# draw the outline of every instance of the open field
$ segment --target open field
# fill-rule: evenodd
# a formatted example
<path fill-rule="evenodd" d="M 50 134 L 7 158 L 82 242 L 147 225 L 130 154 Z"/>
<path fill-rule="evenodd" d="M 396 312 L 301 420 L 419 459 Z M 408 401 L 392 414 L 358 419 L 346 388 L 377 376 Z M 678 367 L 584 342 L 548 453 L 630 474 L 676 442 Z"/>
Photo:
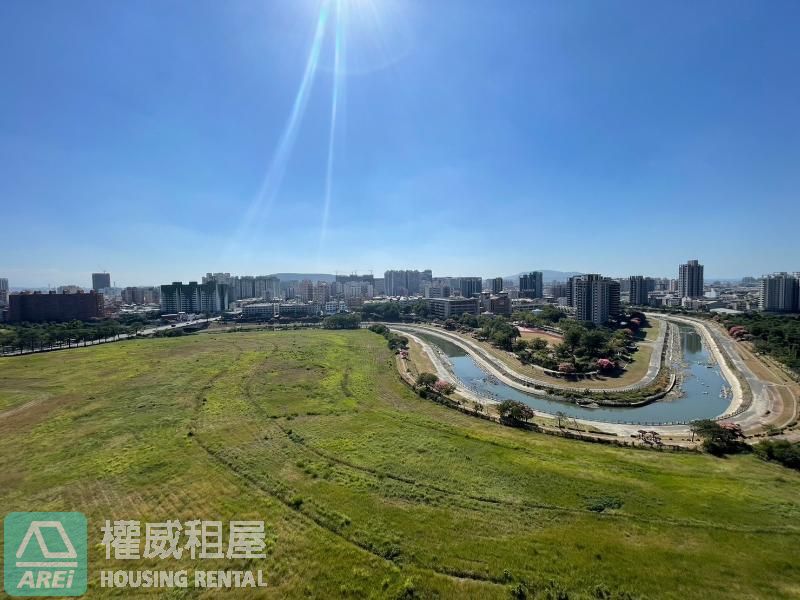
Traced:
<path fill-rule="evenodd" d="M 520 337 L 526 340 L 537 339 L 541 339 L 548 343 L 549 346 L 553 347 L 559 344 L 563 341 L 562 337 L 543 331 L 524 328 L 520 328 Z"/>
<path fill-rule="evenodd" d="M 312 331 L 209 333 L 179 338 L 129 341 L 91 348 L 0 361 L 0 503 L 6 512 L 17 510 L 78 510 L 88 514 L 90 529 L 90 597 L 112 592 L 98 587 L 98 568 L 261 568 L 269 575 L 271 587 L 258 592 L 265 598 L 383 597 L 508 598 L 510 587 L 523 579 L 538 598 L 788 598 L 800 595 L 800 569 L 795 556 L 800 537 L 800 474 L 746 455 L 719 460 L 705 455 L 647 452 L 583 443 L 506 428 L 419 399 L 400 382 L 384 339 L 370 331 Z M 106 561 L 99 528 L 105 519 L 160 521 L 171 519 L 263 519 L 268 527 L 269 553 L 266 560 Z M 171 598 L 202 596 L 191 588 L 171 591 Z"/>

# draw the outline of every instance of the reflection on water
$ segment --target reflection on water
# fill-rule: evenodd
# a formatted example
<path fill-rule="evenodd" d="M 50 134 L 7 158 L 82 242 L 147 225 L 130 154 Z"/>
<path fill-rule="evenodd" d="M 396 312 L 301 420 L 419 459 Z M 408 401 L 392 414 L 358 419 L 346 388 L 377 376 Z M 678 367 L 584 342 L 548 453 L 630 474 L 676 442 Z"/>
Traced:
<path fill-rule="evenodd" d="M 689 358 L 689 355 L 694 355 L 702 353 L 703 349 L 702 338 L 698 331 L 681 328 L 681 340 L 685 358 Z"/>
<path fill-rule="evenodd" d="M 644 424 L 681 422 L 718 416 L 726 410 L 730 399 L 720 397 L 720 392 L 726 384 L 711 356 L 704 347 L 702 338 L 692 326 L 680 324 L 679 329 L 684 364 L 678 365 L 683 375 L 683 396 L 652 403 L 646 406 L 631 408 L 616 408 L 604 407 L 592 409 L 550 399 L 534 393 L 525 393 L 487 376 L 461 347 L 435 336 L 417 333 L 422 338 L 441 349 L 451 362 L 453 371 L 461 382 L 478 394 L 498 400 L 511 399 L 526 403 L 536 410 L 553 414 L 560 411 L 572 417 L 604 421 L 640 423 Z"/>

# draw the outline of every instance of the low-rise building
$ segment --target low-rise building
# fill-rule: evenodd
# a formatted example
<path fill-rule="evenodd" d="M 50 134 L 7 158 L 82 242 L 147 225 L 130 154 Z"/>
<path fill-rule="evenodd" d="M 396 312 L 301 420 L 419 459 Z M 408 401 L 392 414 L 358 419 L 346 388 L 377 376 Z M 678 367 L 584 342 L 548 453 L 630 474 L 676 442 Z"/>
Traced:
<path fill-rule="evenodd" d="M 272 319 L 276 314 L 276 310 L 279 305 L 272 303 L 253 303 L 242 306 L 242 318 L 249 319 Z"/>
<path fill-rule="evenodd" d="M 319 307 L 312 303 L 282 303 L 277 305 L 277 316 L 284 318 L 301 318 L 316 315 L 319 313 Z"/>
<path fill-rule="evenodd" d="M 452 298 L 430 298 L 426 300 L 430 315 L 435 318 L 442 319 L 457 318 L 466 313 L 480 315 L 480 303 L 478 298 L 450 297 Z"/>
<path fill-rule="evenodd" d="M 503 293 L 495 295 L 485 295 L 482 299 L 482 304 L 484 311 L 496 315 L 500 315 L 507 316 L 511 314 L 511 308 L 512 304 L 508 294 L 501 294 Z"/>
<path fill-rule="evenodd" d="M 9 306 L 7 319 L 11 322 L 59 322 L 75 320 L 85 321 L 102 317 L 104 305 L 103 296 L 93 290 L 88 293 L 61 293 L 51 292 L 47 293 L 35 292 L 12 293 L 9 297 Z"/>

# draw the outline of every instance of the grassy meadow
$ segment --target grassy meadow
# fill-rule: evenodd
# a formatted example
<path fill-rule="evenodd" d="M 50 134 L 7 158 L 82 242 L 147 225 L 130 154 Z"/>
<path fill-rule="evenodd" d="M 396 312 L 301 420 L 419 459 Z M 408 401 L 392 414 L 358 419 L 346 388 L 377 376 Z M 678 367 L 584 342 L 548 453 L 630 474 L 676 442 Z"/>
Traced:
<path fill-rule="evenodd" d="M 171 339 L 139 340 L 0 361 L 0 504 L 4 511 L 78 510 L 89 518 L 90 596 L 128 596 L 131 592 L 98 588 L 99 569 L 183 568 L 264 569 L 271 586 L 254 592 L 229 591 L 227 597 L 310 598 L 509 598 L 523 581 L 529 598 L 791 598 L 800 596 L 800 474 L 749 456 L 726 458 L 614 448 L 515 430 L 464 415 L 418 398 L 400 382 L 384 338 L 367 331 L 311 331 L 207 333 Z M 264 560 L 106 561 L 100 528 L 105 519 L 160 521 L 175 519 L 264 519 L 268 530 L 268 557 Z M 190 588 L 149 592 L 150 597 L 212 597 L 218 593 Z"/>

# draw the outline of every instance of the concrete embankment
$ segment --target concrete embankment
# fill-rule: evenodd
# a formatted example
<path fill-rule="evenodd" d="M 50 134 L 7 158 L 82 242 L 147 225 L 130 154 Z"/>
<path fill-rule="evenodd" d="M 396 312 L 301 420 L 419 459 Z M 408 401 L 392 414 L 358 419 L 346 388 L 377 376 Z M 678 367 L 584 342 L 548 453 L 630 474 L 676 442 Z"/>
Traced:
<path fill-rule="evenodd" d="M 723 377 L 731 388 L 732 392 L 731 402 L 720 419 L 729 415 L 734 415 L 747 408 L 744 404 L 745 392 L 740 379 L 730 366 L 726 356 L 706 323 L 700 320 L 670 315 L 667 320 L 691 326 L 702 336 L 705 345 L 719 366 Z M 656 315 L 645 315 L 649 318 Z"/>
<path fill-rule="evenodd" d="M 505 383 L 523 392 L 530 392 L 532 388 L 542 394 L 556 396 L 559 391 L 574 393 L 576 391 L 588 390 L 592 394 L 610 394 L 635 391 L 652 385 L 664 367 L 667 336 L 668 329 L 667 324 L 662 322 L 659 336 L 654 345 L 647 371 L 644 377 L 637 382 L 623 386 L 599 388 L 589 386 L 581 387 L 569 386 L 550 381 L 530 377 L 516 371 L 499 359 L 491 355 L 479 345 L 461 336 L 434 327 L 415 325 L 390 325 L 391 328 L 401 333 L 411 333 L 415 332 L 439 337 L 458 346 L 467 352 L 494 375 L 502 378 Z"/>

